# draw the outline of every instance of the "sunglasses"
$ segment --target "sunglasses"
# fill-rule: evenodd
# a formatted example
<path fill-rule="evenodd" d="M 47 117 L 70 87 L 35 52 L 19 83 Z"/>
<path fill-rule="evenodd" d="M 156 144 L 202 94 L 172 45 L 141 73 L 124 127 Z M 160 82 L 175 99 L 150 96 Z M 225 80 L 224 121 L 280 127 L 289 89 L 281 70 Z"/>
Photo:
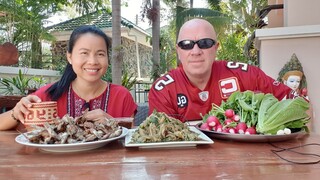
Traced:
<path fill-rule="evenodd" d="M 187 40 L 183 40 L 178 43 L 178 45 L 181 49 L 185 50 L 189 50 L 193 49 L 194 45 L 197 44 L 200 49 L 206 49 L 210 48 L 216 44 L 216 41 L 212 39 L 208 38 L 203 38 L 205 39 L 196 40 L 198 41 Z"/>

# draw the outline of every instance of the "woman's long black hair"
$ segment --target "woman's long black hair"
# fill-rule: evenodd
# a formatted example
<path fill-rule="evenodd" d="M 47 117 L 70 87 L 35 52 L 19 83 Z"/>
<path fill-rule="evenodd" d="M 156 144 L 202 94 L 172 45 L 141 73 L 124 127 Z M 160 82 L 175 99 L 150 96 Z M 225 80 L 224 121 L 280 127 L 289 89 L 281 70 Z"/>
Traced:
<path fill-rule="evenodd" d="M 55 101 L 60 97 L 61 97 L 64 92 L 68 91 L 68 89 L 71 83 L 77 76 L 74 71 L 71 64 L 67 63 L 67 65 L 62 76 L 60 80 L 56 82 L 46 91 L 51 98 L 51 99 Z M 82 35 L 86 33 L 90 33 L 103 37 L 105 41 L 107 47 L 108 53 L 111 48 L 110 38 L 101 30 L 97 27 L 89 25 L 84 25 L 75 29 L 72 33 L 69 40 L 68 45 L 68 50 L 67 48 L 68 53 L 72 53 L 72 51 L 76 42 L 79 38 Z"/>

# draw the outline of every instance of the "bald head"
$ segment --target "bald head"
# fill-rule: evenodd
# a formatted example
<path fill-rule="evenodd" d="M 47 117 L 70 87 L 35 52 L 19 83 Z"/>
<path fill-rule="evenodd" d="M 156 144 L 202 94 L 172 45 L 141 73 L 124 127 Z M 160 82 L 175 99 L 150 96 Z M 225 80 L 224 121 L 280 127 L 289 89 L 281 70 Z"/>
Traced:
<path fill-rule="evenodd" d="M 177 41 L 178 42 L 182 40 L 189 39 L 191 40 L 205 38 L 209 38 L 216 39 L 216 33 L 214 27 L 207 21 L 203 19 L 192 19 L 184 23 L 180 29 Z"/>

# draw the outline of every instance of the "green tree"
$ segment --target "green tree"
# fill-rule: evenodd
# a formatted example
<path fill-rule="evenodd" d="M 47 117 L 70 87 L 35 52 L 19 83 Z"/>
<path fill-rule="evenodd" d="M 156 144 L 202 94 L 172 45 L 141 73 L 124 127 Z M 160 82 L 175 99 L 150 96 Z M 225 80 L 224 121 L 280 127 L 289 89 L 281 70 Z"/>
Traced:
<path fill-rule="evenodd" d="M 56 0 L 35 1 L 27 0 L 19 0 L 7 1 L 1 0 L 0 11 L 6 12 L 6 16 L 2 17 L 6 23 L 2 25 L 4 25 L 8 31 L 8 39 L 20 49 L 28 51 L 25 57 L 26 60 L 24 65 L 30 66 L 36 68 L 41 68 L 42 55 L 41 48 L 41 40 L 51 40 L 54 38 L 44 29 L 45 20 L 52 14 L 58 11 L 63 4 L 63 2 L 59 2 Z M 29 45 L 27 46 L 21 47 L 21 45 Z M 28 42 L 29 44 L 25 43 Z"/>
<path fill-rule="evenodd" d="M 228 60 L 241 62 L 245 62 L 246 63 L 250 61 L 245 57 L 243 52 L 243 48 L 246 42 L 246 40 L 241 33 L 237 34 L 238 33 L 231 33 L 229 34 L 224 36 L 224 38 L 221 38 L 219 41 L 220 45 L 217 54 L 217 59 L 224 60 Z"/>
<path fill-rule="evenodd" d="M 232 19 L 232 23 L 229 29 L 229 34 L 231 33 L 242 34 L 246 41 L 243 47 L 243 53 L 251 64 L 258 64 L 257 56 L 257 52 L 254 48 L 255 30 L 264 26 L 265 25 L 264 21 L 260 18 L 260 11 L 267 6 L 268 2 L 267 0 L 231 0 L 227 1 L 222 1 L 220 4 L 221 11 L 226 14 Z"/>
<path fill-rule="evenodd" d="M 160 60 L 159 73 L 162 74 L 163 74 L 169 71 L 170 69 L 175 67 L 176 65 L 176 56 L 175 41 L 169 39 L 172 39 L 172 33 L 169 25 L 168 27 L 162 27 L 160 35 Z"/>

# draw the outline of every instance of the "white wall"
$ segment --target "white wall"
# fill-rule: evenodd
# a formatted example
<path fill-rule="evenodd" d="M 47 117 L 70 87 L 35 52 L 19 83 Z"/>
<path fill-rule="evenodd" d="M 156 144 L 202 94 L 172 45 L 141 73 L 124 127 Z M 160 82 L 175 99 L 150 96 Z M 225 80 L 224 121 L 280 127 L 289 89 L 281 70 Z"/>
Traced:
<path fill-rule="evenodd" d="M 320 1 L 318 0 L 285 0 L 285 4 L 284 25 L 287 26 L 296 26 L 309 25 L 320 24 L 320 9 L 319 11 L 320 5 Z"/>
<path fill-rule="evenodd" d="M 320 96 L 320 69 L 319 71 L 320 63 L 320 24 L 318 25 L 295 26 L 265 29 L 261 29 L 256 31 L 257 42 L 256 43 L 257 47 L 260 51 L 260 68 L 272 77 L 276 79 L 280 70 L 290 59 L 293 53 L 296 54 L 303 67 L 308 85 L 308 95 L 311 101 L 313 111 L 312 124 L 312 131 L 316 133 L 320 134 Z"/>
<path fill-rule="evenodd" d="M 14 77 L 18 75 L 20 68 L 23 74 L 26 74 L 27 77 L 37 76 L 42 77 L 45 79 L 46 84 L 57 81 L 60 77 L 60 72 L 58 71 L 48 70 L 36 69 L 20 67 L 1 66 L 0 67 L 0 78 L 7 78 Z M 1 91 L 0 94 L 1 96 Z"/>

